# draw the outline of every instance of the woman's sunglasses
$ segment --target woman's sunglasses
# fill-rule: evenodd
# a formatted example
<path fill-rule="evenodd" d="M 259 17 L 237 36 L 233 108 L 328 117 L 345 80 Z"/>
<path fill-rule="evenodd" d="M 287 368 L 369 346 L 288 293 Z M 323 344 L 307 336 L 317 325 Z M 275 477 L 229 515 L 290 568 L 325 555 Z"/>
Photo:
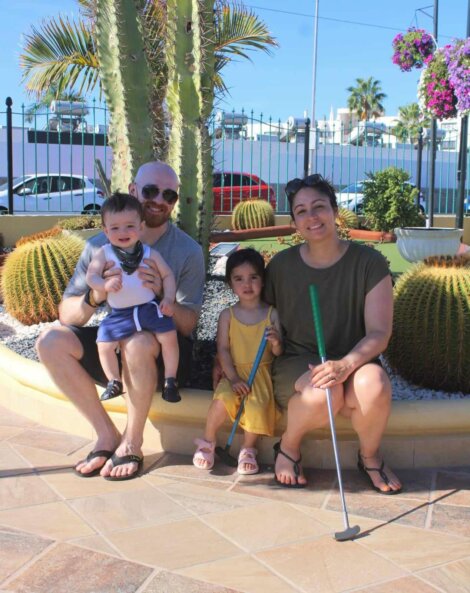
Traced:
<path fill-rule="evenodd" d="M 301 188 L 306 187 L 314 187 L 325 179 L 319 174 L 313 174 L 303 179 L 296 178 L 288 182 L 285 188 L 285 192 L 288 198 L 289 199 L 295 195 Z"/>
<path fill-rule="evenodd" d="M 156 198 L 160 193 L 165 202 L 171 204 L 177 201 L 178 197 L 178 193 L 171 189 L 166 189 L 162 190 L 156 185 L 149 184 L 144 186 L 143 185 L 141 192 L 144 199 L 148 200 L 152 200 Z"/>

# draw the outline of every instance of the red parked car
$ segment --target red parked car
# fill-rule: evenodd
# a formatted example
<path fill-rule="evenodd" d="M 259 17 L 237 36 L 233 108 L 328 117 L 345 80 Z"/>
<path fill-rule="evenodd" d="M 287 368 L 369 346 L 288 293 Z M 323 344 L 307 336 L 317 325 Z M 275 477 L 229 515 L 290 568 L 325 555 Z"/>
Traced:
<path fill-rule="evenodd" d="M 214 214 L 230 214 L 235 206 L 242 200 L 249 199 L 261 199 L 268 200 L 275 210 L 276 206 L 276 200 L 274 192 L 272 188 L 257 176 L 253 174 L 234 172 L 216 172 L 213 176 L 213 191 L 214 201 L 213 208 Z"/>

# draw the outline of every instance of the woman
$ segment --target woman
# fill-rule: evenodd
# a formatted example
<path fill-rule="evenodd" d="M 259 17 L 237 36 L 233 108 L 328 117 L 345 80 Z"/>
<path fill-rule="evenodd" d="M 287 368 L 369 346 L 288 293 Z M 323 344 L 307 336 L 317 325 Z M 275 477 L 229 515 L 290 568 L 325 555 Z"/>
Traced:
<path fill-rule="evenodd" d="M 278 309 L 285 346 L 284 353 L 275 360 L 273 368 L 274 391 L 278 404 L 288 409 L 287 427 L 280 442 L 275 447 L 275 476 L 278 483 L 286 487 L 303 487 L 307 484 L 301 466 L 300 446 L 303 437 L 307 432 L 329 424 L 325 389 L 330 387 L 334 412 L 349 418 L 359 438 L 358 467 L 368 478 L 373 488 L 383 494 L 397 494 L 401 489 L 400 481 L 380 458 L 379 447 L 391 407 L 391 384 L 377 357 L 386 348 L 392 330 L 393 300 L 391 277 L 383 256 L 373 249 L 340 239 L 337 234 L 335 220 L 337 205 L 334 189 L 328 181 L 316 174 L 303 179 L 294 179 L 287 184 L 286 191 L 294 224 L 306 242 L 276 254 L 268 266 L 265 293 L 266 301 Z M 311 283 L 317 285 L 322 316 L 328 362 L 321 364 L 316 341 L 308 287 Z"/>

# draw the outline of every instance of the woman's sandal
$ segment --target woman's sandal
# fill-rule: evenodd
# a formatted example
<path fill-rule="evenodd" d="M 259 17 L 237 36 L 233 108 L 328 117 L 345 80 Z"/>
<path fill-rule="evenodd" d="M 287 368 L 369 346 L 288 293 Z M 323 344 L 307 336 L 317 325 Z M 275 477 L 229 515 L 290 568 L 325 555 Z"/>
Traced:
<path fill-rule="evenodd" d="M 276 463 L 277 458 L 279 454 L 283 455 L 286 458 L 293 464 L 293 468 L 295 477 L 295 483 L 284 483 L 279 480 L 276 475 L 276 473 L 274 470 L 275 476 L 275 481 L 281 486 L 287 488 L 305 488 L 307 484 L 299 483 L 298 478 L 301 474 L 300 467 L 299 465 L 302 459 L 301 454 L 296 461 L 281 449 L 281 441 L 274 445 L 274 463 Z"/>
<path fill-rule="evenodd" d="M 210 470 L 214 465 L 215 460 L 214 456 L 215 448 L 216 443 L 204 439 L 196 438 L 193 443 L 197 445 L 196 453 L 194 453 L 193 460 L 193 465 L 199 469 L 206 470 Z M 204 461 L 208 464 L 203 467 L 197 464 L 196 461 Z"/>
<path fill-rule="evenodd" d="M 259 467 L 256 459 L 257 449 L 253 448 L 241 448 L 238 458 L 238 463 L 237 472 L 242 475 L 251 475 L 259 473 Z M 252 465 L 254 469 L 249 469 L 249 470 L 244 467 L 246 464 Z"/>
<path fill-rule="evenodd" d="M 390 481 L 384 470 L 385 463 L 383 459 L 379 468 L 367 467 L 364 464 L 360 451 L 358 451 L 358 461 L 357 466 L 360 471 L 367 477 L 373 489 L 381 494 L 386 495 L 395 495 L 401 492 L 402 488 L 395 490 L 391 489 L 386 491 L 382 490 L 374 484 L 371 477 L 368 472 L 378 472 L 380 476 L 386 485 L 390 487 Z"/>

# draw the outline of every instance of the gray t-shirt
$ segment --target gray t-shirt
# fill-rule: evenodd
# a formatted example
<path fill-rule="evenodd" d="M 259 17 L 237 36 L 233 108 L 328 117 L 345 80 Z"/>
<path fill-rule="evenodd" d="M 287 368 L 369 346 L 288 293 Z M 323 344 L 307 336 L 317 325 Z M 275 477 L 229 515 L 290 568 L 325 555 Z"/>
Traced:
<path fill-rule="evenodd" d="M 280 318 L 285 347 L 284 356 L 311 354 L 318 357 L 318 350 L 309 293 L 309 285 L 315 284 L 318 292 L 327 357 L 333 359 L 339 359 L 346 355 L 365 335 L 365 323 L 364 314 L 366 294 L 390 273 L 385 259 L 377 250 L 351 242 L 343 256 L 332 266 L 322 269 L 313 268 L 304 263 L 300 254 L 298 245 L 278 253 L 267 266 L 265 289 L 266 302 L 276 307 Z"/>
<path fill-rule="evenodd" d="M 166 232 L 155 243 L 150 246 L 159 252 L 172 270 L 175 276 L 177 290 L 176 297 L 177 302 L 199 313 L 202 303 L 205 274 L 204 261 L 201 247 L 189 235 L 169 222 Z M 88 240 L 76 266 L 75 271 L 64 293 L 64 298 L 83 295 L 87 291 L 86 274 L 89 263 L 100 247 L 109 242 L 104 233 L 100 233 Z"/>

